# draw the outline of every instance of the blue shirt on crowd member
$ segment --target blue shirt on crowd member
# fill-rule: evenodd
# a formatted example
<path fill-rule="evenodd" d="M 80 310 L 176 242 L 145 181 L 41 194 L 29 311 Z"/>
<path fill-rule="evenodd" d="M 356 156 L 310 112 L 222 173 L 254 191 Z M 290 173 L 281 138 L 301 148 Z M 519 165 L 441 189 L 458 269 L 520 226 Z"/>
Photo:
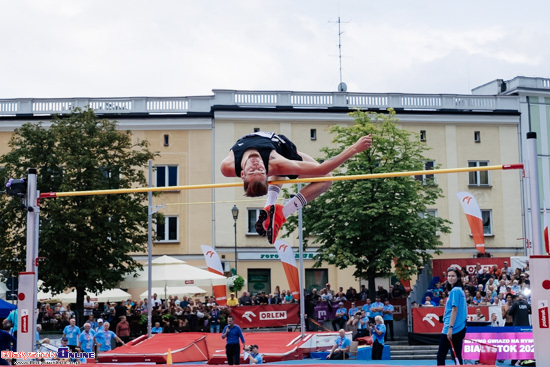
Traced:
<path fill-rule="evenodd" d="M 467 307 L 465 294 L 462 288 L 458 287 L 454 287 L 451 291 L 445 305 L 444 316 L 443 320 L 444 322 L 444 326 L 442 332 L 443 334 L 447 334 L 451 317 L 452 308 L 453 306 L 457 307 L 457 315 L 453 327 L 453 335 L 461 331 L 465 328 L 466 324 L 467 312 Z"/>
<path fill-rule="evenodd" d="M 336 310 L 336 316 L 338 317 L 342 317 L 347 320 L 347 310 L 346 308 L 342 306 Z"/>
<path fill-rule="evenodd" d="M 394 306 L 390 304 L 386 304 L 388 305 L 384 305 L 383 310 L 386 311 L 391 311 L 391 313 L 384 313 L 383 315 L 383 319 L 386 320 L 393 320 L 393 316 Z"/>
<path fill-rule="evenodd" d="M 369 317 L 367 316 L 363 316 L 365 317 L 361 318 L 359 323 L 357 323 L 357 330 L 362 330 L 367 328 L 369 321 Z"/>
<path fill-rule="evenodd" d="M 111 340 L 112 338 L 116 338 L 116 334 L 112 331 L 110 330 L 104 331 L 106 330 L 102 330 L 95 334 L 96 343 L 101 344 L 99 347 L 99 351 L 110 351 L 111 349 Z"/>
<path fill-rule="evenodd" d="M 11 335 L 6 331 L 2 330 L 0 330 L 0 351 L 5 351 L 9 350 L 14 351 L 16 344 L 17 340 Z"/>
<path fill-rule="evenodd" d="M 386 330 L 386 326 L 383 324 L 377 324 L 373 326 L 373 331 L 372 335 L 374 339 L 373 340 L 373 341 L 376 340 L 381 344 L 383 345 L 384 343 L 384 338 Z M 376 329 L 381 332 L 380 336 L 374 329 Z"/>
<path fill-rule="evenodd" d="M 381 301 L 380 303 L 380 299 L 377 295 L 376 299 L 377 301 L 372 304 L 371 307 L 371 313 L 370 317 L 373 318 L 377 316 L 382 316 L 383 314 L 383 309 L 384 305 Z M 372 311 L 372 309 L 379 309 L 379 311 Z"/>
<path fill-rule="evenodd" d="M 227 344 L 238 344 L 240 339 L 244 345 L 245 341 L 244 336 L 241 329 L 238 325 L 233 324 L 232 326 L 228 325 L 225 326 L 222 333 L 222 338 L 226 338 L 227 340 Z"/>
<path fill-rule="evenodd" d="M 261 354 L 259 352 L 255 354 L 256 353 L 251 352 L 249 358 L 250 364 L 262 364 L 263 362 L 263 358 Z M 255 362 L 253 361 L 252 360 L 253 357 L 255 360 Z"/>
<path fill-rule="evenodd" d="M 365 311 L 365 315 L 368 317 L 372 317 L 371 314 L 371 310 L 372 304 L 366 303 L 362 306 L 362 310 Z"/>
<path fill-rule="evenodd" d="M 349 311 L 348 309 L 348 314 L 349 318 L 353 318 L 357 313 L 359 310 L 359 308 L 355 307 L 353 303 L 352 304 L 353 307 L 350 307 Z"/>
<path fill-rule="evenodd" d="M 68 340 L 68 345 L 71 346 L 76 346 L 80 332 L 80 328 L 78 326 L 74 325 L 68 325 L 64 328 L 63 332 L 64 336 L 66 336 Z"/>
<path fill-rule="evenodd" d="M 350 339 L 345 336 L 344 337 L 338 336 L 335 343 L 336 344 L 338 349 L 344 349 L 349 346 L 351 345 L 351 343 Z"/>
<path fill-rule="evenodd" d="M 94 333 L 90 328 L 89 332 L 83 331 L 79 336 L 80 347 L 82 352 L 86 352 L 89 353 L 93 352 L 94 340 Z"/>

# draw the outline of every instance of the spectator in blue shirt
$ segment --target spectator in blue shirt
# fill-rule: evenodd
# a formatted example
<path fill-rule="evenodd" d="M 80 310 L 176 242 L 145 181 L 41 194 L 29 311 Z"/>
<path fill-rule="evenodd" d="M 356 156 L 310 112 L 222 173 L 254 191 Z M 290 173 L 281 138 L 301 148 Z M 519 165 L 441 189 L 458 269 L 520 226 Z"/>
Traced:
<path fill-rule="evenodd" d="M 366 301 L 367 302 L 363 305 L 362 310 L 365 311 L 365 316 L 368 317 L 371 322 L 374 322 L 374 319 L 371 314 L 371 309 L 372 303 L 369 297 L 368 299 L 367 297 Z M 372 321 L 371 319 L 372 316 Z"/>
<path fill-rule="evenodd" d="M 355 302 L 352 302 L 351 305 L 350 309 L 348 311 L 348 320 L 346 324 L 347 328 L 347 330 L 351 330 L 354 324 L 353 322 L 354 322 L 355 315 L 360 311 L 358 307 L 356 307 Z"/>
<path fill-rule="evenodd" d="M 388 339 L 388 334 L 392 335 L 391 336 L 391 341 L 394 341 L 393 319 L 394 307 L 394 306 L 390 304 L 389 300 L 385 300 L 383 310 L 383 317 L 384 323 L 389 330 L 389 334 L 388 332 L 386 332 L 385 337 L 385 341 L 389 340 Z"/>
<path fill-rule="evenodd" d="M 109 330 L 110 322 L 105 322 L 102 330 L 98 331 L 94 336 L 96 344 L 98 345 L 98 349 L 100 352 L 109 351 L 111 350 L 111 339 L 114 338 L 119 343 L 123 345 L 125 344 L 115 333 Z"/>
<path fill-rule="evenodd" d="M 210 312 L 210 332 L 213 333 L 219 333 L 220 331 L 220 318 L 221 314 L 216 304 L 213 304 L 212 309 Z"/>
<path fill-rule="evenodd" d="M 257 345 L 251 345 L 250 347 L 249 364 L 262 364 L 263 362 L 263 356 L 259 353 Z"/>
<path fill-rule="evenodd" d="M 90 323 L 85 323 L 84 325 L 84 329 L 80 334 L 78 340 L 78 348 L 79 346 L 81 352 L 84 352 L 91 353 L 95 350 L 93 350 L 94 342 L 94 334 L 95 334 L 91 327 Z"/>
<path fill-rule="evenodd" d="M 154 334 L 161 334 L 163 332 L 163 328 L 160 326 L 160 322 L 155 322 L 155 326 L 151 329 L 151 333 Z"/>
<path fill-rule="evenodd" d="M 226 325 L 222 333 L 222 339 L 227 339 L 226 350 L 227 359 L 229 365 L 240 365 L 240 345 L 239 341 L 245 344 L 244 336 L 240 327 L 235 324 L 233 316 L 228 316 L 227 321 L 228 325 Z"/>
<path fill-rule="evenodd" d="M 345 359 L 349 357 L 348 353 L 350 349 L 351 342 L 349 338 L 346 337 L 344 328 L 339 330 L 339 335 L 336 340 L 336 341 L 326 359 L 333 360 L 338 360 Z"/>
<path fill-rule="evenodd" d="M 372 326 L 373 343 L 372 350 L 372 360 L 381 360 L 382 358 L 384 343 L 384 339 L 386 331 L 386 326 L 385 328 L 383 317 L 379 315 L 375 317 L 375 325 Z"/>
<path fill-rule="evenodd" d="M 383 314 L 383 309 L 384 305 L 381 301 L 381 300 L 380 296 L 377 295 L 374 302 L 371 307 L 371 318 L 375 318 L 377 316 L 382 316 Z"/>
<path fill-rule="evenodd" d="M 445 360 L 447 355 L 451 348 L 451 341 L 460 365 L 463 364 L 462 355 L 462 350 L 463 340 L 465 336 L 466 330 L 467 307 L 466 298 L 463 288 L 462 279 L 462 274 L 460 270 L 453 268 L 449 268 L 447 274 L 447 289 L 449 293 L 445 306 L 443 318 L 443 329 L 440 338 L 439 348 L 437 356 L 437 365 L 445 365 Z"/>
<path fill-rule="evenodd" d="M 78 344 L 78 338 L 80 333 L 80 329 L 76 324 L 76 320 L 73 318 L 71 318 L 68 325 L 64 328 L 63 333 L 63 337 L 67 337 L 68 341 L 68 345 L 72 352 L 76 352 L 76 348 Z"/>
<path fill-rule="evenodd" d="M 347 319 L 347 310 L 344 306 L 344 302 L 339 302 L 339 307 L 336 311 L 336 315 L 335 313 L 336 318 L 332 321 L 332 325 L 335 332 L 336 331 L 340 329 L 343 329 L 346 323 Z"/>

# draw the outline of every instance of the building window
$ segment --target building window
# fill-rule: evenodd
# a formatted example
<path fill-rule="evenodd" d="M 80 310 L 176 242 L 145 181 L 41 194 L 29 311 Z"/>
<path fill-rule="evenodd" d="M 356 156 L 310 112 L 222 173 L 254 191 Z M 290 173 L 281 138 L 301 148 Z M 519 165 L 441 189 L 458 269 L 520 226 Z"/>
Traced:
<path fill-rule="evenodd" d="M 425 142 L 427 141 L 426 130 L 420 130 L 420 140 L 421 142 Z"/>
<path fill-rule="evenodd" d="M 474 172 L 469 172 L 469 186 L 490 186 L 489 177 L 489 171 L 476 171 Z M 489 165 L 489 161 L 468 161 L 468 167 L 486 167 Z"/>
<path fill-rule="evenodd" d="M 317 138 L 316 129 L 310 129 L 310 139 L 312 140 L 316 140 Z"/>
<path fill-rule="evenodd" d="M 258 234 L 255 229 L 255 224 L 259 216 L 259 213 L 261 209 L 247 209 L 248 220 L 247 223 L 248 223 L 247 228 L 247 235 L 258 235 Z"/>
<path fill-rule="evenodd" d="M 480 131 L 474 131 L 474 139 L 475 143 L 480 143 L 481 140 Z"/>
<path fill-rule="evenodd" d="M 428 175 L 415 175 L 415 179 L 418 181 L 421 181 L 423 185 L 435 184 L 435 176 L 434 174 L 430 174 Z M 424 170 L 433 170 L 435 167 L 435 161 L 426 161 L 424 164 Z"/>
<path fill-rule="evenodd" d="M 169 136 L 170 135 L 166 134 L 164 136 L 164 146 L 169 146 Z"/>
<path fill-rule="evenodd" d="M 164 223 L 157 224 L 156 229 L 156 234 L 157 242 L 178 242 L 178 216 L 164 216 Z"/>
<path fill-rule="evenodd" d="M 418 215 L 422 218 L 427 218 L 427 216 L 437 217 L 437 209 L 427 209 L 426 213 L 421 213 Z M 438 231 L 436 230 L 434 230 L 436 236 L 438 236 L 440 235 Z"/>
<path fill-rule="evenodd" d="M 256 127 L 252 130 L 255 132 L 255 133 L 260 131 L 260 128 Z"/>
<path fill-rule="evenodd" d="M 328 269 L 305 269 L 305 278 L 306 288 L 310 293 L 313 288 L 315 288 L 318 290 L 318 294 L 320 294 L 320 290 L 325 287 L 328 282 Z"/>
<path fill-rule="evenodd" d="M 256 295 L 258 292 L 262 291 L 267 294 L 271 294 L 271 282 L 270 269 L 248 269 L 248 276 L 247 280 L 248 286 L 248 290 L 252 295 Z"/>
<path fill-rule="evenodd" d="M 178 186 L 178 165 L 157 165 L 156 168 L 156 186 L 159 187 L 174 186 Z"/>
<path fill-rule="evenodd" d="M 492 226 L 492 210 L 481 210 L 483 225 L 484 235 L 487 236 L 491 236 L 493 235 Z"/>

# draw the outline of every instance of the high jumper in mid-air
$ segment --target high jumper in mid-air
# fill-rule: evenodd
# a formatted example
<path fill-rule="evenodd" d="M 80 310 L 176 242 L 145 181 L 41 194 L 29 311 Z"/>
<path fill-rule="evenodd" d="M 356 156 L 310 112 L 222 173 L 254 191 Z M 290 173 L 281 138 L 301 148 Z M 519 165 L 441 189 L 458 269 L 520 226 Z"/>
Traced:
<path fill-rule="evenodd" d="M 256 226 L 256 231 L 263 236 L 267 235 L 269 243 L 273 244 L 277 237 L 280 227 L 285 223 L 288 216 L 319 196 L 331 186 L 331 182 L 314 182 L 307 185 L 287 203 L 283 206 L 275 203 L 280 191 L 281 185 L 270 185 L 267 181 L 278 181 L 286 178 L 302 178 L 330 176 L 331 172 L 356 154 L 369 149 L 372 144 L 372 139 L 371 135 L 364 136 L 336 156 L 320 163 L 315 160 L 310 156 L 297 150 L 296 146 L 286 136 L 269 132 L 257 132 L 243 136 L 237 141 L 221 164 L 221 173 L 227 177 L 239 177 L 243 179 L 245 195 L 251 197 L 267 195 L 266 206 L 260 213 Z"/>

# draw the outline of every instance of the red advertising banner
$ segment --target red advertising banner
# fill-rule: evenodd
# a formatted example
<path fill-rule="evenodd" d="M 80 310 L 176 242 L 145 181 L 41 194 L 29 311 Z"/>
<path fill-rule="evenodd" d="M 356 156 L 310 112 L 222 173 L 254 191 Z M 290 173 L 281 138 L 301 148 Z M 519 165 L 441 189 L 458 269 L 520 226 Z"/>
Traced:
<path fill-rule="evenodd" d="M 234 316 L 235 322 L 238 325 L 242 328 L 263 327 L 281 327 L 286 326 L 289 324 L 299 324 L 299 304 L 285 304 L 283 305 L 246 306 L 236 307 L 231 310 L 231 315 Z"/>
<path fill-rule="evenodd" d="M 491 268 L 492 270 L 493 265 L 497 265 L 498 269 L 501 269 L 504 265 L 504 261 L 506 261 L 510 264 L 510 257 L 505 257 L 501 258 L 469 258 L 447 259 L 433 259 L 433 276 L 442 277 L 442 272 L 446 272 L 451 267 L 458 267 L 461 269 L 465 266 L 469 273 L 472 273 L 475 269 L 477 263 L 480 263 L 482 269 L 486 268 L 489 273 Z"/>
<path fill-rule="evenodd" d="M 444 307 L 418 307 L 412 308 L 413 326 L 413 333 L 420 333 L 437 334 L 442 332 L 443 324 L 439 322 L 439 318 L 444 315 Z M 489 311 L 487 306 L 479 306 L 477 307 L 468 307 L 467 314 L 468 312 L 467 320 L 471 321 L 475 320 L 477 308 L 480 308 L 486 320 L 489 320 Z"/>

